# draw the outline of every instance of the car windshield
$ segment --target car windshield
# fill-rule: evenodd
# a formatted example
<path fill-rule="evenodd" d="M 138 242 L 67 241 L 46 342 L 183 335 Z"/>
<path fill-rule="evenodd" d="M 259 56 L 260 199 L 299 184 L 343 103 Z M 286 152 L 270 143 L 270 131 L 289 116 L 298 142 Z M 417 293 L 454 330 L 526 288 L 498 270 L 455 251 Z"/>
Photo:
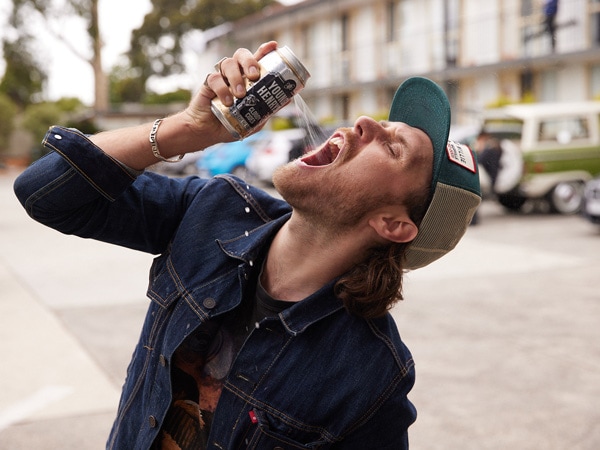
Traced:
<path fill-rule="evenodd" d="M 523 124 L 522 120 L 514 119 L 489 119 L 484 122 L 483 129 L 486 132 L 500 139 L 519 140 L 522 134 Z"/>

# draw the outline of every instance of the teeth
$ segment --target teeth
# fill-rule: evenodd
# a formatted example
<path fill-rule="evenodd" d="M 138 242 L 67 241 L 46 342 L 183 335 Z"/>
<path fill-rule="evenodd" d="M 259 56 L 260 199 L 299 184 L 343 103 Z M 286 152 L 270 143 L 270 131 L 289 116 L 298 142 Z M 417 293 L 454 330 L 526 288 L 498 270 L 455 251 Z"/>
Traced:
<path fill-rule="evenodd" d="M 337 137 L 330 139 L 330 144 L 332 144 L 338 147 L 338 148 L 342 148 L 341 147 L 343 143 L 343 141 L 341 138 Z"/>

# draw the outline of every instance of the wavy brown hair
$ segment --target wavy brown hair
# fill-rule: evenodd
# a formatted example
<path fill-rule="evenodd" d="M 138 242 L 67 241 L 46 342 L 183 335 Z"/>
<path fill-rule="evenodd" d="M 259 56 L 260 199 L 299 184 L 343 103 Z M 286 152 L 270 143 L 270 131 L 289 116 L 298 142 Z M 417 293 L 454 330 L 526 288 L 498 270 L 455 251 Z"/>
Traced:
<path fill-rule="evenodd" d="M 386 246 L 374 248 L 366 259 L 355 266 L 338 280 L 335 286 L 335 295 L 341 299 L 348 311 L 352 314 L 369 319 L 383 316 L 399 301 L 403 299 L 402 291 L 404 254 L 410 243 L 393 243 Z M 414 192 L 404 201 L 412 221 L 419 226 L 425 214 L 430 201 L 430 190 Z"/>

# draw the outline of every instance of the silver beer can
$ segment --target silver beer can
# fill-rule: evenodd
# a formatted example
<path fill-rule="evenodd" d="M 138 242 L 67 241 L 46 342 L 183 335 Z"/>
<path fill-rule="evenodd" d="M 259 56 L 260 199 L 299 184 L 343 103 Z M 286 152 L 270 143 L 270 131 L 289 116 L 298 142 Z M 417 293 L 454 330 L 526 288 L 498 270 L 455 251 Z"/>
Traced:
<path fill-rule="evenodd" d="M 236 139 L 242 139 L 251 134 L 262 125 L 273 115 L 289 103 L 295 95 L 303 89 L 310 74 L 304 66 L 288 47 L 284 46 L 269 53 L 259 60 L 261 77 L 253 83 L 246 79 L 247 94 L 242 98 L 234 98 L 234 104 L 228 108 L 217 98 L 213 99 L 211 106 L 212 112 Z"/>

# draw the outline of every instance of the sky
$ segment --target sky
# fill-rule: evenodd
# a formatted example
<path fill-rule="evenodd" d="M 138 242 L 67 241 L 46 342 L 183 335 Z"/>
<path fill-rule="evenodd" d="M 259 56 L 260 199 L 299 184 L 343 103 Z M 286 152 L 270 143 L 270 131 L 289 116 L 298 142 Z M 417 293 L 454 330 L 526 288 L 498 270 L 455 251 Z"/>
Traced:
<path fill-rule="evenodd" d="M 64 97 L 77 97 L 90 106 L 93 102 L 93 74 L 91 66 L 78 57 L 64 44 L 45 31 L 45 26 L 40 23 L 35 30 L 39 42 L 37 50 L 45 63 L 48 71 L 48 81 L 46 97 L 50 100 L 54 100 Z M 129 49 L 131 31 L 142 25 L 144 17 L 151 9 L 151 0 L 100 0 L 99 4 L 100 24 L 104 42 L 103 55 L 103 65 L 106 72 L 119 61 L 119 57 Z M 76 21 L 65 18 L 64 22 L 59 25 L 60 30 L 64 33 L 73 46 L 81 51 L 89 51 L 85 32 Z M 0 15 L 5 17 L 7 5 L 0 1 Z M 285 0 L 281 3 L 290 4 L 295 3 L 300 0 Z M 0 61 L 0 77 L 5 69 Z"/>
<path fill-rule="evenodd" d="M 103 65 L 106 71 L 117 63 L 120 56 L 129 49 L 131 31 L 142 25 L 144 17 L 151 9 L 150 0 L 101 0 L 99 4 L 100 26 L 104 42 L 103 55 Z M 62 43 L 49 38 L 53 43 L 49 47 L 49 68 L 48 96 L 52 101 L 62 97 L 77 97 L 87 104 L 93 104 L 93 74 L 91 66 L 76 56 Z M 81 36 L 85 36 L 85 31 L 73 27 L 70 33 L 72 43 L 77 43 Z M 87 48 L 84 44 L 82 48 Z"/>

